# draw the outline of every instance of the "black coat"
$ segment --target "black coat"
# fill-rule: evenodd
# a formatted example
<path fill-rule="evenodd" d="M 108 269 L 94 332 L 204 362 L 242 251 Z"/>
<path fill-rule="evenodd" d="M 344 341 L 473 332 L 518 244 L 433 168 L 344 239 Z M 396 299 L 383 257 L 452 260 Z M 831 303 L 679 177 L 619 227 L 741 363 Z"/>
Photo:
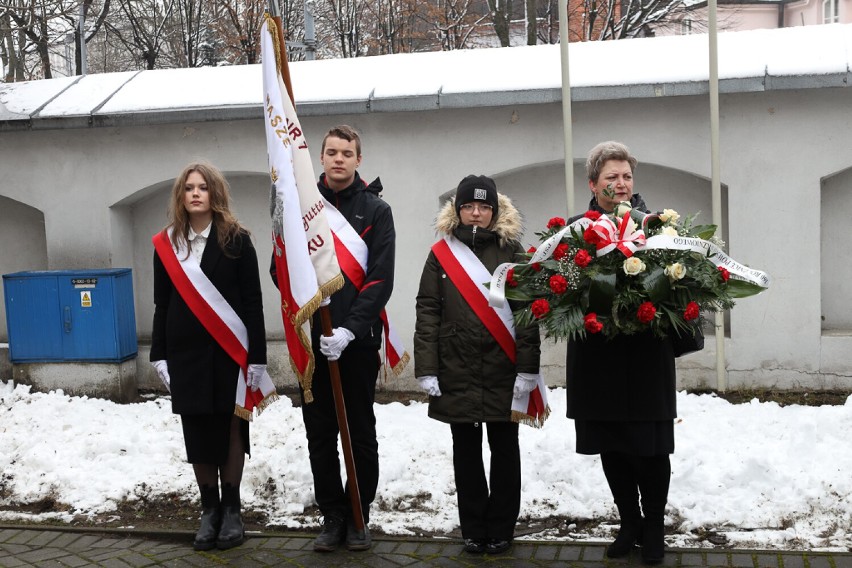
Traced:
<path fill-rule="evenodd" d="M 154 257 L 154 298 L 155 306 L 150 361 L 166 360 L 171 380 L 172 410 L 178 414 L 232 413 L 234 409 L 239 367 L 216 342 L 191 311 L 173 285 L 156 251 Z M 218 245 L 215 223 L 211 228 L 200 264 L 202 270 L 245 324 L 248 334 L 248 364 L 266 364 L 266 340 L 257 257 L 249 235 L 243 231 L 229 246 L 229 258 Z"/>
<path fill-rule="evenodd" d="M 589 334 L 581 341 L 568 340 L 566 367 L 567 415 L 571 419 L 601 421 L 661 421 L 676 418 L 676 372 L 671 340 L 654 336 L 652 332 L 630 335 L 618 335 L 609 339 L 600 334 Z M 635 193 L 631 202 L 635 208 L 648 212 L 642 197 Z M 589 208 L 603 213 L 593 199 Z"/>

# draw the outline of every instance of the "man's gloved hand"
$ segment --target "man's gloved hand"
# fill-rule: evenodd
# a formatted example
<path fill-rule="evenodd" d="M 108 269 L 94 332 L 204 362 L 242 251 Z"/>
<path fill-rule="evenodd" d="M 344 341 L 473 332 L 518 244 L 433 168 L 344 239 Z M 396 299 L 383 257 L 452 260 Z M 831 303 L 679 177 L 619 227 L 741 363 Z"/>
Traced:
<path fill-rule="evenodd" d="M 169 393 L 170 391 L 170 375 L 169 375 L 167 362 L 164 360 L 159 360 L 151 362 L 154 367 L 156 371 L 158 376 L 166 388 Z"/>
<path fill-rule="evenodd" d="M 320 339 L 320 352 L 327 357 L 329 361 L 335 361 L 340 358 L 342 353 L 350 342 L 355 338 L 354 334 L 348 329 L 340 327 L 332 329 L 332 336 L 328 337 L 323 335 Z"/>
<path fill-rule="evenodd" d="M 518 373 L 514 384 L 513 393 L 514 398 L 521 398 L 524 394 L 532 391 L 536 386 L 539 378 L 539 374 L 522 373 Z"/>
<path fill-rule="evenodd" d="M 263 364 L 249 364 L 248 369 L 247 384 L 253 392 L 256 392 L 260 386 L 262 378 L 266 373 L 267 365 Z"/>
<path fill-rule="evenodd" d="M 438 378 L 435 376 L 423 376 L 421 377 L 417 377 L 421 389 L 431 396 L 439 397 L 442 394 L 439 387 Z"/>

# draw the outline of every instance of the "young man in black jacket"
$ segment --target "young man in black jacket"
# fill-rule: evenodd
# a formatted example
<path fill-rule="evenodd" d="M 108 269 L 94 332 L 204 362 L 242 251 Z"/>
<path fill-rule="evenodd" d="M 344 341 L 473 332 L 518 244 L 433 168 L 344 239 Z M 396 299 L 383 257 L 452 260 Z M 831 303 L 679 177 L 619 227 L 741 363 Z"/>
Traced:
<path fill-rule="evenodd" d="M 368 256 L 363 282 L 354 284 L 344 269 L 345 283 L 343 289 L 332 295 L 330 306 L 333 330 L 332 337 L 322 337 L 318 312 L 312 324 L 312 342 L 316 365 L 312 384 L 313 402 L 306 404 L 302 392 L 302 412 L 305 425 L 316 500 L 324 518 L 322 531 L 314 543 L 314 551 L 329 552 L 345 541 L 348 550 L 368 550 L 372 544 L 367 526 L 370 505 L 375 497 L 379 474 L 378 447 L 373 406 L 379 369 L 383 326 L 380 315 L 391 295 L 394 275 L 395 232 L 391 209 L 378 195 L 382 188 L 379 178 L 367 186 L 356 171 L 362 160 L 360 136 L 352 127 L 341 125 L 330 129 L 323 140 L 321 159 L 324 171 L 317 185 L 322 196 L 342 214 L 366 246 Z M 341 479 L 337 447 L 339 432 L 327 361 L 338 361 L 365 526 L 363 534 L 355 530 L 347 487 Z M 275 280 L 274 263 L 270 271 Z"/>

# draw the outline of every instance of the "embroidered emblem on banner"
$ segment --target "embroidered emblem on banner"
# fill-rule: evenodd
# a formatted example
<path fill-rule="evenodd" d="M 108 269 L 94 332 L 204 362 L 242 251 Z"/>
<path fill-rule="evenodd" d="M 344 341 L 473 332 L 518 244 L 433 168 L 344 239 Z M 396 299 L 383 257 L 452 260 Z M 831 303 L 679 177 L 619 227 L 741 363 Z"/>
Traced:
<path fill-rule="evenodd" d="M 486 200 L 486 190 L 481 188 L 475 188 L 474 191 L 474 200 Z"/>

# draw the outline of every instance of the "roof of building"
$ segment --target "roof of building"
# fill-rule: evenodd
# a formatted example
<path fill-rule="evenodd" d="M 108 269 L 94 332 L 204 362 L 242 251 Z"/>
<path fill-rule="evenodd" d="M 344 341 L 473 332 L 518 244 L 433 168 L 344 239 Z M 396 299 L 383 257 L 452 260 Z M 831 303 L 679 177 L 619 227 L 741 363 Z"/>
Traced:
<path fill-rule="evenodd" d="M 555 102 L 562 99 L 560 45 L 531 46 L 391 55 L 290 63 L 298 112 L 301 116 L 482 107 Z M 262 114 L 262 82 L 260 65 L 157 70 L 87 75 L 0 85 L 0 130 L 87 127 L 261 118 Z M 706 94 L 709 90 L 709 42 L 706 34 L 599 42 L 571 43 L 569 47 L 569 67 L 572 101 L 580 101 Z M 849 86 L 852 51 L 852 24 L 827 25 L 724 33 L 718 35 L 719 92 L 724 93 Z"/>

